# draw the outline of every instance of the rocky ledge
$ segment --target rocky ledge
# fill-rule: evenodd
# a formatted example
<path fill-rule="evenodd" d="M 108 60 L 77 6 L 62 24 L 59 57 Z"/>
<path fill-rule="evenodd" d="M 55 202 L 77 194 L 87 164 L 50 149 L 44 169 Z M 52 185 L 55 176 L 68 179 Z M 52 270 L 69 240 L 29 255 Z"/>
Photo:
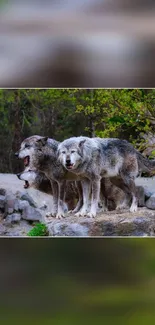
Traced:
<path fill-rule="evenodd" d="M 138 211 L 135 213 L 130 213 L 129 211 L 121 212 L 111 211 L 104 213 L 99 214 L 95 219 L 91 219 L 86 217 L 82 218 L 76 218 L 75 216 L 71 216 L 67 217 L 62 220 L 58 220 L 51 218 L 51 220 L 46 220 L 47 225 L 50 236 L 58 236 L 62 237 L 66 236 L 81 237 L 88 237 L 119 236 L 139 236 L 143 237 L 148 236 L 155 236 L 155 211 L 147 209 L 146 207 L 143 208 L 138 208 Z"/>
<path fill-rule="evenodd" d="M 75 237 L 122 236 L 139 236 L 143 237 L 148 236 L 155 236 L 155 177 L 149 178 L 137 178 L 136 185 L 142 187 L 140 191 L 140 206 L 137 212 L 131 213 L 127 210 L 118 212 L 112 211 L 98 214 L 96 218 L 92 219 L 85 217 L 78 218 L 73 215 L 68 215 L 64 218 L 60 220 L 46 216 L 51 209 L 53 202 L 52 196 L 41 192 L 33 188 L 23 189 L 24 182 L 20 181 L 15 175 L 9 174 L 0 174 L 0 236 L 27 236 L 28 232 L 38 223 L 44 223 L 47 227 L 49 236 L 55 237 L 62 237 L 71 236 Z"/>

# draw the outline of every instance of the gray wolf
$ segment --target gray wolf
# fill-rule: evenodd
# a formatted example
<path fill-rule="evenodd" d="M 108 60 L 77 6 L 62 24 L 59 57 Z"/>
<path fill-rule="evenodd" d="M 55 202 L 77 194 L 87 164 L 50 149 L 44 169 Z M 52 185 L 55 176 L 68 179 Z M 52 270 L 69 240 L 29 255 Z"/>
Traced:
<path fill-rule="evenodd" d="M 48 194 L 53 195 L 52 189 L 50 181 L 45 175 L 44 173 L 36 171 L 30 170 L 24 170 L 24 171 L 18 174 L 17 175 L 18 178 L 26 182 L 26 188 L 31 187 L 32 187 L 40 191 Z M 79 198 L 79 194 L 78 189 L 76 185 L 76 182 L 67 182 L 65 190 L 65 199 L 64 197 L 65 202 L 67 205 L 67 210 L 74 210 L 75 208 L 76 202 L 77 202 Z M 66 211 L 66 207 L 65 205 L 65 209 Z"/>
<path fill-rule="evenodd" d="M 53 196 L 53 211 L 51 211 L 51 215 L 57 218 L 64 217 L 64 211 L 63 207 L 62 202 L 64 202 L 65 192 L 67 181 L 77 181 L 77 185 L 79 194 L 79 201 L 75 210 L 75 211 L 81 208 L 82 204 L 82 192 L 81 185 L 79 181 L 79 177 L 69 171 L 61 164 L 57 158 L 57 150 L 59 142 L 53 139 L 36 135 L 30 137 L 25 139 L 21 144 L 19 151 L 15 155 L 19 158 L 24 160 L 24 167 L 28 170 L 38 171 L 44 173 L 46 177 L 50 180 Z"/>
<path fill-rule="evenodd" d="M 57 158 L 57 150 L 59 142 L 52 139 L 45 137 L 37 136 L 33 136 L 24 140 L 21 145 L 19 152 L 16 153 L 16 156 L 24 160 L 24 164 L 25 168 L 24 172 L 18 175 L 20 179 L 25 180 L 26 184 L 25 185 L 27 188 L 29 185 L 35 187 L 40 190 L 53 195 L 54 197 L 54 203 L 53 211 L 51 211 L 51 215 L 61 218 L 64 214 L 62 210 L 62 203 L 64 199 L 67 204 L 69 210 L 77 215 L 84 216 L 90 205 L 89 196 L 87 187 L 90 180 L 74 181 L 65 181 L 68 179 L 72 180 L 78 178 L 74 175 L 66 172 L 66 168 L 63 167 L 60 163 Z M 104 203 L 104 211 L 110 202 L 113 209 L 120 209 L 126 206 L 126 199 L 124 193 L 110 182 L 110 180 L 106 179 L 102 179 L 101 184 L 101 198 L 102 202 L 106 200 Z M 60 180 L 63 185 L 65 191 L 64 195 L 63 200 L 61 199 L 60 207 L 58 212 L 58 192 L 60 188 L 59 184 Z M 82 185 L 85 191 L 83 196 L 83 191 L 81 185 Z M 76 208 L 75 205 L 76 201 L 77 203 Z M 82 139 L 87 139 L 86 137 Z"/>
<path fill-rule="evenodd" d="M 144 171 L 151 172 L 149 171 L 155 170 L 155 161 L 151 161 L 141 155 L 128 141 L 115 138 L 102 139 L 100 138 L 72 137 L 72 138 L 65 140 L 58 145 L 58 158 L 65 168 L 74 174 L 89 180 L 91 189 L 91 203 L 90 212 L 87 214 L 91 217 L 95 217 L 99 200 L 100 186 L 100 182 L 102 178 L 110 178 L 111 182 L 120 188 L 128 195 L 131 197 L 131 202 L 130 211 L 133 212 L 137 210 L 137 201 L 136 188 L 134 180 L 138 176 L 139 172 Z M 84 195 L 88 197 L 90 190 L 85 184 Z"/>

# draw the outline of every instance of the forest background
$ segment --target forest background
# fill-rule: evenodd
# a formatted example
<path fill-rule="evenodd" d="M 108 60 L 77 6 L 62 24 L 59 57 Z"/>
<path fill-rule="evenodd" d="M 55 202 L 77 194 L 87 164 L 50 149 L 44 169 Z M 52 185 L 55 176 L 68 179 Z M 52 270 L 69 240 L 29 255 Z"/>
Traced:
<path fill-rule="evenodd" d="M 146 149 L 147 145 L 146 134 L 154 134 L 155 130 L 155 89 L 19 89 L 15 90 L 11 89 L 1 89 L 0 94 L 0 171 L 13 173 L 23 169 L 22 163 L 15 158 L 14 154 L 19 148 L 21 141 L 25 138 L 34 134 L 45 135 L 60 141 L 66 138 L 73 136 L 85 135 L 91 137 L 95 136 L 106 137 L 117 137 L 130 141 L 136 148 L 142 152 Z M 153 149 L 150 154 L 154 156 L 155 152 Z"/>

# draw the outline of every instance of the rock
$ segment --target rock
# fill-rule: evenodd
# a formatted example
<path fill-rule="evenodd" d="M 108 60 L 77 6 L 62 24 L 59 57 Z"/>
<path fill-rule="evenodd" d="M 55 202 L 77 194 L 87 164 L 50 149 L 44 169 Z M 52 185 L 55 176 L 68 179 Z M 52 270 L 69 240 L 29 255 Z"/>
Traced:
<path fill-rule="evenodd" d="M 147 208 L 152 209 L 154 210 L 155 208 L 155 193 L 145 202 L 147 203 L 145 203 Z"/>
<path fill-rule="evenodd" d="M 145 208 L 138 208 L 138 211 L 134 213 L 127 211 L 115 212 L 117 211 L 111 211 L 104 213 L 99 214 L 95 219 L 91 219 L 86 217 L 80 217 L 70 216 L 62 220 L 57 220 L 53 217 L 49 222 L 49 219 L 46 220 L 47 226 L 49 232 L 49 236 L 58 236 L 62 237 L 66 236 L 79 237 L 88 237 L 118 236 L 135 236 L 146 237 L 152 235 L 155 228 L 155 211 L 153 212 Z"/>
<path fill-rule="evenodd" d="M 42 206 L 41 205 L 40 210 L 44 210 L 43 211 L 47 209 L 47 205 L 46 204 Z"/>
<path fill-rule="evenodd" d="M 130 213 L 129 210 L 100 212 L 94 220 L 87 217 L 80 217 L 78 218 L 74 215 L 67 215 L 67 217 L 61 220 L 53 218 L 46 218 L 46 212 L 52 210 L 53 203 L 52 196 L 41 192 L 32 188 L 28 190 L 23 190 L 23 183 L 14 175 L 0 174 L 1 186 L 0 193 L 0 207 L 5 207 L 5 215 L 1 214 L 0 219 L 0 236 L 26 236 L 28 231 L 33 228 L 32 223 L 34 221 L 40 221 L 45 223 L 48 228 L 50 236 L 61 236 L 84 237 L 123 236 L 141 236 L 139 237 L 155 236 L 155 211 L 152 210 L 155 208 L 150 208 L 150 203 L 147 202 L 149 209 L 145 208 L 138 208 L 138 211 L 134 213 Z M 145 195 L 151 195 L 150 200 L 151 201 L 155 202 L 155 195 L 154 191 L 155 177 L 151 178 L 138 178 L 136 181 L 137 193 L 140 207 L 145 205 Z"/>
<path fill-rule="evenodd" d="M 146 198 L 148 198 L 153 194 L 155 193 L 155 177 L 138 177 L 139 178 L 136 178 L 135 182 L 137 187 L 138 186 L 142 186 L 144 189 L 145 194 Z"/>
<path fill-rule="evenodd" d="M 33 227 L 30 223 L 24 220 L 20 220 L 19 223 L 8 223 L 5 221 L 2 226 L 2 224 L 0 224 L 0 236 L 16 237 L 20 237 L 27 236 L 27 234 Z"/>
<path fill-rule="evenodd" d="M 18 199 L 16 199 L 14 203 L 14 211 L 18 212 L 20 209 L 19 210 L 20 204 L 20 200 Z"/>
<path fill-rule="evenodd" d="M 0 195 L 5 196 L 6 194 L 6 190 L 2 188 L 0 188 Z"/>
<path fill-rule="evenodd" d="M 8 215 L 5 220 L 5 223 L 15 223 L 20 221 L 21 219 L 21 214 L 19 213 L 13 213 L 15 214 Z"/>
<path fill-rule="evenodd" d="M 7 194 L 9 195 L 6 195 L 6 201 L 5 212 L 6 216 L 7 214 L 11 214 L 13 213 L 16 199 L 15 195 L 11 194 Z"/>
<path fill-rule="evenodd" d="M 42 221 L 42 215 L 40 211 L 39 210 L 39 209 L 34 208 L 29 205 L 27 206 L 25 206 L 24 210 L 23 208 L 22 217 L 23 219 L 31 221 Z"/>
<path fill-rule="evenodd" d="M 25 193 L 21 195 L 20 200 L 28 201 L 30 205 L 30 206 L 35 207 L 37 207 L 34 201 L 31 196 L 27 193 Z"/>
<path fill-rule="evenodd" d="M 2 195 L 0 195 L 0 209 L 5 210 L 6 198 L 6 196 Z"/>
<path fill-rule="evenodd" d="M 29 202 L 27 201 L 20 201 L 19 199 L 19 206 L 18 204 L 19 211 L 23 212 L 23 210 L 27 207 L 29 207 Z"/>
<path fill-rule="evenodd" d="M 53 236 L 67 236 L 84 237 L 88 235 L 88 228 L 85 226 L 77 223 L 73 223 L 71 224 L 68 222 L 57 222 L 53 224 L 52 223 L 51 228 L 49 225 L 48 230 L 50 231 L 50 235 Z"/>
<path fill-rule="evenodd" d="M 154 192 L 149 190 L 150 189 L 144 188 L 144 190 L 145 198 L 148 199 L 154 194 Z"/>

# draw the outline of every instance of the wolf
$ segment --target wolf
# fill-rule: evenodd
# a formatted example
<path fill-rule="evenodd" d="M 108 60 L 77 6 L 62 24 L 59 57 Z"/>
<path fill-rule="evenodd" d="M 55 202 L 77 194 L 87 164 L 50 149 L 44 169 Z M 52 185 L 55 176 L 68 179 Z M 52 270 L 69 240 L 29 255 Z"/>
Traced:
<path fill-rule="evenodd" d="M 65 140 L 58 145 L 58 158 L 65 168 L 73 173 L 90 181 L 90 188 L 86 183 L 84 189 L 85 197 L 89 196 L 91 186 L 91 207 L 88 213 L 89 217 L 95 217 L 99 200 L 100 186 L 100 182 L 102 178 L 110 178 L 111 182 L 120 188 L 128 195 L 131 197 L 131 202 L 130 211 L 132 212 L 137 211 L 137 197 L 136 192 L 135 179 L 141 171 L 145 171 L 150 172 L 155 170 L 155 160 L 151 161 L 144 157 L 127 141 L 116 138 L 98 138 L 72 137 Z M 89 208 L 85 205 L 85 211 Z"/>
<path fill-rule="evenodd" d="M 129 199 L 124 192 L 112 183 L 109 178 L 103 178 L 101 181 L 100 202 L 99 203 L 99 211 L 106 211 L 102 209 L 102 205 L 106 206 L 106 210 L 121 210 L 128 207 L 129 203 Z M 16 176 L 21 180 L 25 181 L 24 187 L 27 188 L 32 187 L 40 191 L 48 194 L 53 195 L 51 184 L 49 180 L 45 175 L 45 174 L 37 171 L 29 170 L 25 170 Z M 75 182 L 68 182 L 65 191 L 65 202 L 67 205 L 67 210 L 71 213 L 75 213 L 81 217 L 81 213 L 76 213 L 81 209 L 76 209 L 76 202 L 78 202 L 79 196 L 78 188 Z M 66 205 L 65 208 L 66 211 Z M 82 188 L 81 191 L 82 193 Z"/>
<path fill-rule="evenodd" d="M 56 216 L 56 218 L 64 217 L 64 211 L 62 202 L 64 202 L 65 192 L 67 181 L 76 181 L 77 186 L 79 195 L 79 200 L 76 207 L 74 212 L 78 211 L 81 207 L 83 203 L 82 193 L 82 189 L 79 177 L 69 171 L 61 164 L 57 158 L 57 150 L 59 142 L 55 140 L 50 138 L 37 135 L 35 135 L 25 139 L 21 144 L 19 151 L 15 155 L 19 158 L 24 160 L 24 166 L 28 172 L 30 170 L 42 172 L 50 181 L 52 189 L 53 197 L 53 210 L 51 213 L 52 216 Z"/>
<path fill-rule="evenodd" d="M 31 187 L 32 187 L 40 191 L 48 194 L 53 195 L 52 189 L 50 181 L 45 175 L 44 173 L 36 171 L 30 170 L 24 170 L 24 171 L 18 174 L 17 175 L 18 178 L 26 182 L 26 188 Z M 64 197 L 65 202 L 67 205 L 67 210 L 65 204 L 65 210 L 70 211 L 74 210 L 75 208 L 76 202 L 78 201 L 79 197 L 78 187 L 76 186 L 76 182 L 67 182 L 65 192 L 65 199 Z"/>

